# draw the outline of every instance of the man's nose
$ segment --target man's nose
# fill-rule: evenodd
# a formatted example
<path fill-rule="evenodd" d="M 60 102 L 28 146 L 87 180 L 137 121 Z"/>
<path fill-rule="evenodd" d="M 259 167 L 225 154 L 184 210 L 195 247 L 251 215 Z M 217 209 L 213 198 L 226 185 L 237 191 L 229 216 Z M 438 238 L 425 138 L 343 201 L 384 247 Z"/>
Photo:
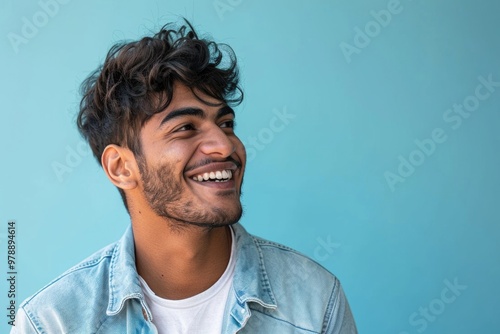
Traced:
<path fill-rule="evenodd" d="M 208 131 L 204 135 L 203 141 L 200 146 L 200 149 L 204 154 L 216 157 L 221 157 L 225 158 L 229 156 L 234 152 L 236 148 L 234 143 L 224 131 L 218 126 L 214 126 Z"/>

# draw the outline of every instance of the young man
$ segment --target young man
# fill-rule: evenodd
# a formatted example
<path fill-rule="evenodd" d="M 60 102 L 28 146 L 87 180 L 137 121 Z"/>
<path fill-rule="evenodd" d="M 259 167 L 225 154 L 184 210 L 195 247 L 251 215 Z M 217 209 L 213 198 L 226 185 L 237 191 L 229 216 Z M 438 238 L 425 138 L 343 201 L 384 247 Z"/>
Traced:
<path fill-rule="evenodd" d="M 240 198 L 245 166 L 245 148 L 234 132 L 234 113 L 231 106 L 240 103 L 243 96 L 238 84 L 236 57 L 229 47 L 199 38 L 189 23 L 177 29 L 162 28 L 155 36 L 112 47 L 102 67 L 88 77 L 82 86 L 83 95 L 77 124 L 110 181 L 118 188 L 131 219 L 131 224 L 120 240 L 87 258 L 21 304 L 12 333 L 314 333 L 357 333 L 354 321 L 339 281 L 323 267 L 289 248 L 249 235 L 238 222 L 242 213 Z"/>

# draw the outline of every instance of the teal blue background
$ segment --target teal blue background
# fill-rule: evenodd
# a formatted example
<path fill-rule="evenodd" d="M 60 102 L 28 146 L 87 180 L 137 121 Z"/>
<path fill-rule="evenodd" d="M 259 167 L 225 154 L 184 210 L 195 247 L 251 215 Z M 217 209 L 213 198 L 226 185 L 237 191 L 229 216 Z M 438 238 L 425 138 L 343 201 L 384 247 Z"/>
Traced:
<path fill-rule="evenodd" d="M 500 82 L 500 3 L 496 1 L 453 0 L 401 0 L 399 13 L 348 60 L 341 50 L 341 43 L 354 44 L 355 30 L 374 20 L 370 12 L 388 8 L 387 0 L 290 1 L 210 0 L 163 1 L 73 0 L 59 6 L 58 12 L 16 51 L 8 34 L 21 34 L 24 17 L 31 21 L 41 7 L 37 1 L 0 0 L 1 83 L 0 162 L 0 258 L 6 260 L 7 220 L 17 220 L 18 303 L 87 255 L 119 238 L 129 221 L 116 190 L 109 183 L 93 157 L 80 150 L 71 171 L 58 176 L 53 168 L 54 162 L 67 165 L 68 149 L 76 151 L 80 140 L 74 122 L 79 102 L 78 85 L 103 59 L 110 46 L 118 40 L 137 38 L 182 15 L 193 22 L 198 30 L 232 46 L 239 58 L 246 101 L 237 109 L 238 135 L 254 152 L 246 173 L 243 199 L 245 214 L 241 222 L 250 232 L 289 245 L 312 257 L 341 278 L 361 333 L 500 333 L 499 301 L 500 295 L 500 193 L 499 158 L 500 90 L 499 86 L 456 130 L 442 118 L 448 108 L 474 94 L 480 75 Z M 428 139 L 435 128 L 442 128 L 446 137 L 414 172 L 391 189 L 384 173 L 397 173 L 400 155 L 406 159 L 418 148 L 414 141 Z M 409 322 L 409 316 L 439 299 L 446 283 L 456 280 L 467 288 L 424 326 Z M 279 131 L 268 131 L 277 110 L 295 116 Z M 6 280 L 0 279 L 0 303 L 4 311 L 8 304 Z M 0 333 L 8 332 L 7 318 L 1 313 Z M 252 136 L 265 140 L 258 148 L 249 144 Z M 0 260 L 1 273 L 7 271 L 5 260 Z M 217 3 L 226 4 L 225 11 L 215 9 Z"/>

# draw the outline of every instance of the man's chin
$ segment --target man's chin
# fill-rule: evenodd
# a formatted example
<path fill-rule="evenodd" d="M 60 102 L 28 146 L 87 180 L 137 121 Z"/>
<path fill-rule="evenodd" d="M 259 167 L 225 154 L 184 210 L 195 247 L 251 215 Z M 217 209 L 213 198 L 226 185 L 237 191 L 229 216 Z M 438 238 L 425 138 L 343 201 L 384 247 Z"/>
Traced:
<path fill-rule="evenodd" d="M 169 224 L 173 230 L 179 231 L 193 229 L 200 229 L 208 231 L 219 228 L 230 226 L 236 224 L 238 220 L 223 222 L 198 222 L 178 220 L 169 220 Z"/>
<path fill-rule="evenodd" d="M 238 207 L 230 209 L 231 210 L 220 208 L 213 208 L 214 213 L 216 213 L 215 217 L 218 217 L 211 221 L 204 223 L 210 225 L 214 227 L 219 227 L 232 225 L 238 223 L 241 217 L 242 217 L 243 211 L 240 203 L 238 203 Z"/>
<path fill-rule="evenodd" d="M 156 213 L 165 218 L 170 225 L 177 228 L 197 227 L 210 229 L 232 225 L 238 223 L 243 213 L 241 204 L 239 202 L 237 207 L 227 208 L 223 208 L 219 207 L 211 208 L 211 212 L 197 213 L 192 212 L 190 213 L 183 212 L 183 215 L 178 215 L 167 212 L 158 212 Z"/>

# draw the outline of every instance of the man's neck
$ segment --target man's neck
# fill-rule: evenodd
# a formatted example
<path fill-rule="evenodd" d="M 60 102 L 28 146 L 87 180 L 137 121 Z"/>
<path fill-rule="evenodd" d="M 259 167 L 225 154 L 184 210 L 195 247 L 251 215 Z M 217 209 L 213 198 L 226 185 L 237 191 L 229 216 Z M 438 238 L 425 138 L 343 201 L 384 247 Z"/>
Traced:
<path fill-rule="evenodd" d="M 187 226 L 181 229 L 174 229 L 162 219 L 153 219 L 149 221 L 133 221 L 132 225 L 134 234 L 136 263 L 138 273 L 143 278 L 154 293 L 160 297 L 174 300 L 187 298 L 203 292 L 213 285 L 223 274 L 230 259 L 231 247 L 231 232 L 229 227 L 219 227 L 211 229 L 206 229 L 195 226 Z"/>

